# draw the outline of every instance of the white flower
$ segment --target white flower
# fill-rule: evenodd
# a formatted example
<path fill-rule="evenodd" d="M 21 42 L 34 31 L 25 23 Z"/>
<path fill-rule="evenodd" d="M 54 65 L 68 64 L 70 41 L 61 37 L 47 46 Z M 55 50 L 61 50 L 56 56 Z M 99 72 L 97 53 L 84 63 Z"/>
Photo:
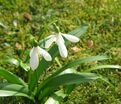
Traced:
<path fill-rule="evenodd" d="M 52 59 L 52 58 L 48 52 L 38 46 L 37 47 L 33 47 L 30 52 L 30 65 L 32 69 L 33 70 L 34 70 L 38 67 L 39 63 L 39 55 L 42 55 L 46 61 L 51 61 Z"/>
<path fill-rule="evenodd" d="M 65 58 L 65 56 L 66 58 L 68 54 L 67 49 L 65 45 L 65 42 L 63 38 L 64 37 L 68 40 L 74 43 L 79 42 L 80 39 L 75 36 L 68 34 L 64 34 L 60 32 L 58 33 L 60 34 L 54 35 L 50 35 L 48 38 L 48 39 L 45 44 L 45 48 L 49 48 L 54 41 L 58 46 L 59 52 L 61 56 Z"/>

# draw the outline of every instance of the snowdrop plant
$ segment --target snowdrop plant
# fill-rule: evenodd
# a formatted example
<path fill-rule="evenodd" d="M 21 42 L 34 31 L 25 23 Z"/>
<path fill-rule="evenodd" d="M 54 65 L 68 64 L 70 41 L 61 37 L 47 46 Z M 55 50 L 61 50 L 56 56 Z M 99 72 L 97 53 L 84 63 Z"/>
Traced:
<path fill-rule="evenodd" d="M 76 60 L 73 60 L 68 63 L 66 63 L 60 67 L 56 69 L 53 68 L 54 72 L 48 75 L 44 73 L 44 72 L 48 70 L 48 68 L 52 68 L 53 61 L 59 54 L 59 52 L 62 57 L 67 57 L 68 53 L 66 47 L 69 43 L 65 45 L 65 41 L 64 38 L 72 42 L 78 42 L 80 37 L 86 32 L 87 28 L 87 26 L 83 26 L 83 27 L 76 29 L 68 34 L 64 34 L 59 32 L 57 35 L 52 35 L 48 37 L 51 39 L 45 41 L 46 44 L 45 47 L 48 48 L 50 47 L 49 51 L 47 51 L 43 49 L 38 45 L 36 45 L 31 49 L 30 54 L 30 70 L 28 70 L 29 78 L 28 76 L 28 81 L 25 82 L 24 80 L 4 68 L 0 66 L 0 77 L 5 78 L 7 82 L 0 83 L 0 97 L 13 96 L 20 96 L 25 97 L 32 101 L 32 104 L 58 104 L 67 96 L 73 91 L 76 86 L 82 83 L 87 83 L 91 81 L 99 79 L 109 83 L 104 77 L 100 77 L 100 76 L 94 73 L 92 73 L 92 71 L 103 68 L 103 69 L 106 68 L 121 69 L 121 67 L 117 65 L 101 65 L 93 67 L 83 72 L 77 72 L 76 67 L 81 65 L 83 63 L 87 63 L 95 61 L 107 60 L 109 58 L 106 56 L 93 56 L 85 58 L 81 58 Z M 27 65 L 23 64 L 19 64 L 23 68 Z M 54 41 L 56 44 L 51 45 Z M 40 61 L 39 57 L 42 56 L 42 57 Z M 44 75 L 45 78 L 43 78 L 43 73 Z M 52 45 L 52 47 L 49 46 Z"/>

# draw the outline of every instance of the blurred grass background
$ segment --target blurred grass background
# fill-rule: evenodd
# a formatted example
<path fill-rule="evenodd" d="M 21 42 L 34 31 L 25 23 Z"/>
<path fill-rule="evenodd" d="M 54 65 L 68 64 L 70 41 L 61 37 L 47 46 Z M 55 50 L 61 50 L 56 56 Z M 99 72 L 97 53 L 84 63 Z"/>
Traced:
<path fill-rule="evenodd" d="M 72 30 L 80 26 L 84 25 L 88 25 L 88 30 L 86 34 L 81 39 L 80 43 L 76 44 L 77 47 L 75 47 L 75 43 L 68 48 L 69 50 L 69 56 L 66 60 L 62 60 L 62 63 L 74 59 L 89 56 L 98 55 L 102 55 L 106 54 L 112 58 L 107 62 L 107 61 L 102 64 L 112 64 L 121 65 L 121 0 L 0 0 L 0 65 L 5 67 L 9 67 L 14 72 L 19 72 L 17 67 L 17 69 L 11 65 L 5 65 L 4 59 L 9 58 L 16 58 L 21 57 L 22 60 L 25 61 L 25 53 L 30 50 L 32 46 L 31 41 L 34 37 L 38 40 L 42 39 L 50 34 L 54 31 L 51 24 L 54 22 L 59 26 L 62 32 L 67 33 Z M 101 74 L 106 77 L 109 78 L 110 82 L 115 86 L 113 87 L 108 85 L 103 82 L 98 81 L 86 84 L 83 84 L 76 88 L 69 97 L 62 102 L 62 104 L 121 104 L 121 73 L 117 70 L 102 70 L 95 72 Z M 29 104 L 29 102 L 25 102 L 20 98 L 16 98 L 12 97 L 10 98 L 0 98 L 0 104 L 6 104 L 6 100 L 10 104 Z M 80 71 L 84 68 L 88 68 L 89 65 L 83 65 L 78 68 Z M 19 73 L 20 77 L 23 73 Z M 97 63 L 91 63 L 94 65 Z"/>

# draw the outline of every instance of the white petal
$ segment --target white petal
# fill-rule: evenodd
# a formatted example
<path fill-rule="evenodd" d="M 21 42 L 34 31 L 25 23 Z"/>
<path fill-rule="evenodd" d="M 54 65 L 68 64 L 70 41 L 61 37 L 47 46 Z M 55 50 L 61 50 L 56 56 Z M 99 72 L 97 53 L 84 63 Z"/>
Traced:
<path fill-rule="evenodd" d="M 56 34 L 56 43 L 58 43 L 58 41 L 61 42 L 65 43 L 64 42 L 64 40 L 60 32 L 57 36 Z"/>
<path fill-rule="evenodd" d="M 51 55 L 45 50 L 41 48 L 39 46 L 37 47 L 38 49 L 38 53 L 42 55 L 46 61 L 51 61 L 52 59 Z"/>
<path fill-rule="evenodd" d="M 54 41 L 56 40 L 55 35 L 51 35 L 47 38 L 49 39 L 45 42 L 45 48 L 49 48 Z"/>
<path fill-rule="evenodd" d="M 66 39 L 72 42 L 75 42 L 73 43 L 79 42 L 80 39 L 78 37 L 68 34 L 62 34 Z"/>
<path fill-rule="evenodd" d="M 61 57 L 66 58 L 68 54 L 65 44 L 63 42 L 59 42 L 58 44 L 59 52 L 61 56 Z"/>
<path fill-rule="evenodd" d="M 58 45 L 60 55 L 62 56 L 60 57 L 66 58 L 68 54 L 66 47 L 64 43 L 64 39 L 63 38 L 59 33 L 56 40 L 56 44 Z"/>
<path fill-rule="evenodd" d="M 38 66 L 39 64 L 39 59 L 36 48 L 35 47 L 31 53 L 30 62 L 30 67 L 33 69 L 31 70 L 35 70 Z"/>

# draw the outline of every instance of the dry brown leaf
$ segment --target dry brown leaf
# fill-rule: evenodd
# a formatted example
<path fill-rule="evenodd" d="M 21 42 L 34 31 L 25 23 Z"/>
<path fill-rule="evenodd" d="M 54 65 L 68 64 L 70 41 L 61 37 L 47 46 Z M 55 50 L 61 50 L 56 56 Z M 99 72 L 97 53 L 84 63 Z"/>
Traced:
<path fill-rule="evenodd" d="M 94 44 L 93 40 L 88 40 L 87 43 L 88 48 L 93 48 Z"/>
<path fill-rule="evenodd" d="M 32 19 L 31 15 L 29 13 L 25 12 L 23 16 L 25 19 L 31 21 Z"/>

